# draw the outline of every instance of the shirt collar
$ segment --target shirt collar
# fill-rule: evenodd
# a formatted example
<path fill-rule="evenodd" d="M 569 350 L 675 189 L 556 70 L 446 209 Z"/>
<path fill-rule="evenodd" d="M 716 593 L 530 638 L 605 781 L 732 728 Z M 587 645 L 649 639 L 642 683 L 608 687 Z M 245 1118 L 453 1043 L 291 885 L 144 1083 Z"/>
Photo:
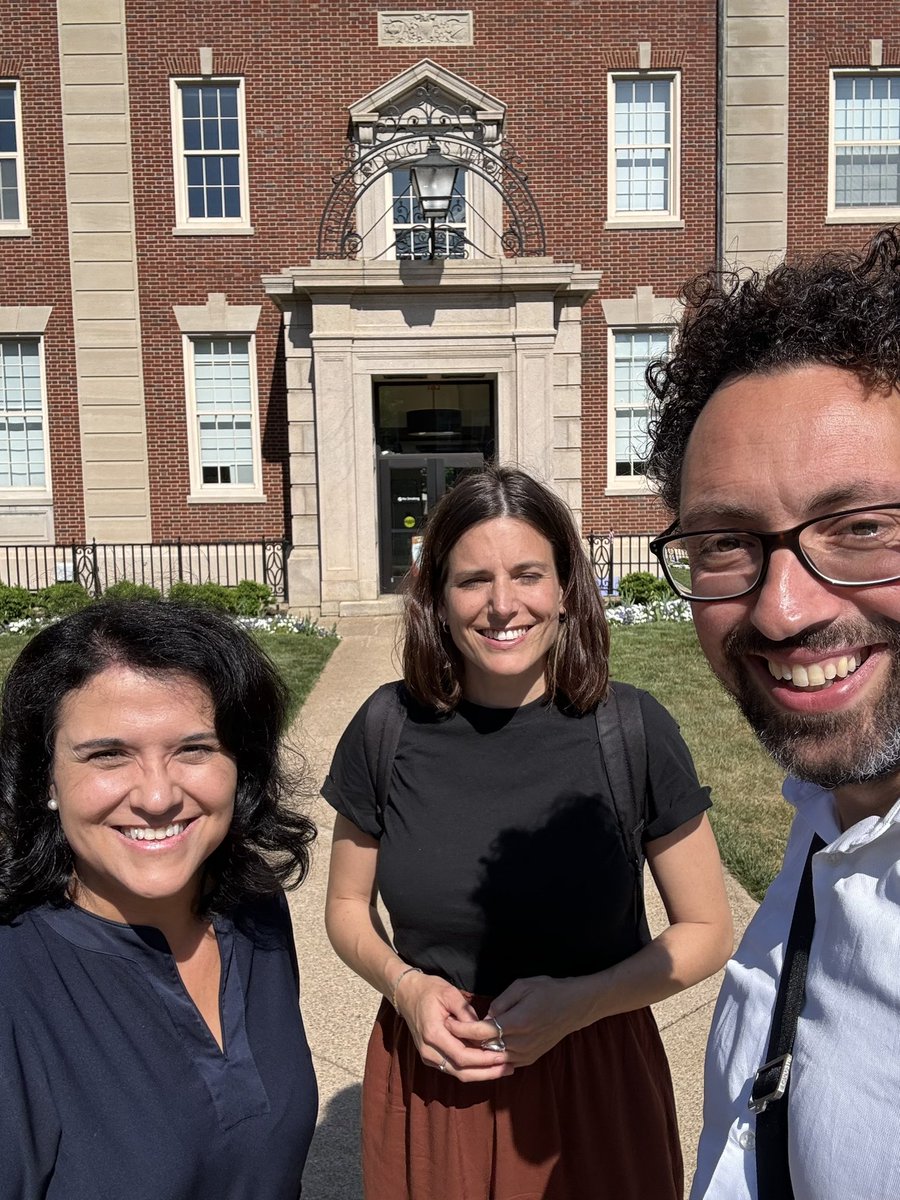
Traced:
<path fill-rule="evenodd" d="M 160 956 L 171 958 L 171 950 L 163 933 L 155 927 L 120 923 L 89 912 L 71 903 L 58 907 L 43 905 L 34 910 L 35 914 L 67 941 L 86 950 L 129 958 L 136 961 L 158 960 Z M 218 935 L 222 933 L 227 923 L 223 918 L 214 917 L 212 921 Z"/>
<path fill-rule="evenodd" d="M 795 808 L 833 852 L 849 852 L 861 846 L 869 844 L 895 825 L 900 825 L 900 798 L 883 817 L 873 816 L 866 817 L 845 831 L 841 830 L 833 792 L 824 789 L 815 784 L 790 776 L 783 783 L 782 793 L 787 802 Z"/>

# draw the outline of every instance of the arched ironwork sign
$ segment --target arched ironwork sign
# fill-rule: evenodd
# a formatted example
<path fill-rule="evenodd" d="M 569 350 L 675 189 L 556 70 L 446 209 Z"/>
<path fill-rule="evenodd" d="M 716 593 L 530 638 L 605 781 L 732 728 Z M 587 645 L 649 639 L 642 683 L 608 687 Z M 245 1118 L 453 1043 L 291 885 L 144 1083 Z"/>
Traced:
<path fill-rule="evenodd" d="M 360 200 L 366 192 L 391 171 L 413 167 L 436 142 L 439 153 L 480 178 L 500 197 L 501 227 L 492 229 L 503 257 L 542 256 L 547 252 L 543 221 L 518 156 L 509 144 L 493 144 L 489 129 L 469 103 L 450 108 L 445 92 L 426 82 L 413 89 L 404 108 L 393 104 L 382 111 L 371 129 L 371 141 L 353 140 L 347 146 L 348 166 L 333 178 L 333 187 L 319 222 L 317 258 L 354 258 L 365 255 L 374 230 L 360 227 Z M 470 249 L 482 257 L 487 251 L 464 237 L 466 257 Z"/>

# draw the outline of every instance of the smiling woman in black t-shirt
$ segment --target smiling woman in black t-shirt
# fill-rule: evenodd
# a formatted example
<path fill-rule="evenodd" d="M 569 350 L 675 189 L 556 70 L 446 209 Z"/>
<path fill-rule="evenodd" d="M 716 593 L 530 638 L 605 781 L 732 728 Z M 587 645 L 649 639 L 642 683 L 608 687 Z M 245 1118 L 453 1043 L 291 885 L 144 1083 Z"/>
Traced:
<path fill-rule="evenodd" d="M 644 849 L 671 923 L 657 939 L 648 941 L 642 904 L 602 766 L 594 710 L 607 696 L 608 633 L 602 606 L 571 515 L 555 494 L 518 469 L 490 467 L 464 479 L 434 508 L 425 531 L 418 574 L 410 579 L 405 610 L 403 724 L 384 806 L 380 805 L 366 749 L 367 701 L 341 739 L 323 794 L 337 810 L 327 910 L 328 934 L 341 957 L 385 996 L 369 1045 L 363 1096 L 363 1171 L 367 1200 L 681 1200 L 682 1169 L 669 1071 L 649 1005 L 713 973 L 731 950 L 731 925 L 716 847 L 704 811 L 710 804 L 672 717 L 644 692 L 640 698 L 648 748 Z M 392 945 L 373 905 L 380 891 L 394 927 Z"/>

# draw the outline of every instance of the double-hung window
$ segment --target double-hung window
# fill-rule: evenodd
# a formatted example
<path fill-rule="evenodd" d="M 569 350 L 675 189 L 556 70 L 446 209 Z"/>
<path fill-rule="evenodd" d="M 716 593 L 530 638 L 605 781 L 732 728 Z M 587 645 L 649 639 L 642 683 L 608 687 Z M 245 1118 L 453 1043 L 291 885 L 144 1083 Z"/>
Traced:
<path fill-rule="evenodd" d="M 679 219 L 679 77 L 676 73 L 663 76 L 609 76 L 609 157 L 608 218 L 613 223 L 644 225 L 671 223 Z"/>
<path fill-rule="evenodd" d="M 26 223 L 24 177 L 19 86 L 17 82 L 0 80 L 0 233 L 25 231 Z"/>
<path fill-rule="evenodd" d="M 1 338 L 0 343 L 0 489 L 32 489 L 47 490 L 47 457 L 45 431 L 45 411 L 40 339 L 36 338 Z"/>
<path fill-rule="evenodd" d="M 396 259 L 428 259 L 431 250 L 429 221 L 423 213 L 414 189 L 409 169 L 396 169 L 391 172 L 392 194 L 392 218 Z M 460 168 L 457 172 L 450 205 L 446 217 L 434 226 L 434 256 L 438 258 L 466 258 L 467 203 L 466 198 L 466 172 Z"/>
<path fill-rule="evenodd" d="M 877 222 L 886 217 L 896 218 L 900 213 L 900 74 L 832 72 L 830 192 L 829 213 L 833 218 Z"/>
<path fill-rule="evenodd" d="M 621 485 L 644 475 L 646 461 L 649 451 L 648 423 L 650 398 L 645 376 L 647 367 L 651 361 L 666 354 L 669 347 L 669 335 L 666 330 L 636 329 L 632 330 L 614 330 L 611 334 L 613 433 L 613 454 L 611 485 Z"/>
<path fill-rule="evenodd" d="M 209 499 L 241 499 L 261 496 L 261 475 L 255 354 L 252 336 L 186 337 L 189 393 L 192 496 Z"/>
<path fill-rule="evenodd" d="M 176 228 L 200 232 L 230 232 L 249 230 L 249 213 L 243 80 L 172 81 L 172 96 L 176 197 Z"/>

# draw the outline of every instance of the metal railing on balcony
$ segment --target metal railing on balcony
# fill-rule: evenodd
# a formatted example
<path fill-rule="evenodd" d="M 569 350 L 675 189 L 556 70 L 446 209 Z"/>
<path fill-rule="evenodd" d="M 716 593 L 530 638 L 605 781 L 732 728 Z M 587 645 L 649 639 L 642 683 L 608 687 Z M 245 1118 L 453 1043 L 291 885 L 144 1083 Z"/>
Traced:
<path fill-rule="evenodd" d="M 641 534 L 632 533 L 620 534 L 611 531 L 604 534 L 593 532 L 586 535 L 590 560 L 601 591 L 605 595 L 618 595 L 620 579 L 625 575 L 638 571 L 645 571 L 662 578 L 659 562 L 649 550 L 649 542 L 657 535 L 653 533 Z"/>
<path fill-rule="evenodd" d="M 231 587 L 245 579 L 267 584 L 278 603 L 289 602 L 287 564 L 291 544 L 286 539 L 265 539 L 254 541 L 191 542 L 178 539 L 154 543 L 104 543 L 92 542 L 46 545 L 0 545 L 0 583 L 21 587 L 34 592 L 57 582 L 76 581 L 97 598 L 111 585 L 124 580 L 153 586 L 165 595 L 173 584 L 179 582 L 201 583 L 212 582 Z"/>

